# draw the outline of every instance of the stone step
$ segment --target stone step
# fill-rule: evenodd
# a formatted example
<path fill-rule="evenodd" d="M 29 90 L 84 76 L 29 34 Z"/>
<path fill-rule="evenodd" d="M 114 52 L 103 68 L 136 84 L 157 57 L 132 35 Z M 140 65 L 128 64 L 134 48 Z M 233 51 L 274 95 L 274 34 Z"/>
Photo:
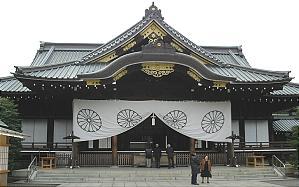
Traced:
<path fill-rule="evenodd" d="M 119 183 L 126 182 L 140 182 L 165 181 L 190 182 L 191 175 L 191 171 L 190 167 L 180 167 L 172 169 L 162 168 L 158 169 L 154 168 L 134 168 L 130 167 L 124 168 L 110 168 L 77 168 L 76 169 L 62 168 L 50 170 L 39 170 L 36 179 L 31 183 L 36 184 L 52 184 L 75 183 L 107 183 L 107 184 L 115 182 Z M 210 180 L 219 181 L 229 181 L 260 180 L 260 181 L 265 180 L 278 179 L 280 178 L 276 175 L 271 167 L 259 168 L 253 168 L 243 167 L 237 168 L 225 167 L 213 167 L 212 172 L 213 178 Z"/>
<path fill-rule="evenodd" d="M 38 181 L 60 182 L 91 182 L 112 181 L 152 181 L 181 180 L 186 180 L 190 179 L 191 175 L 186 175 L 188 176 L 162 176 L 142 177 L 107 177 L 103 178 L 99 177 L 95 177 L 91 178 L 87 177 L 54 177 L 56 178 L 48 177 L 39 177 L 34 180 L 35 182 Z M 261 175 L 249 176 L 245 175 L 227 176 L 213 176 L 213 180 L 241 180 L 260 179 L 273 178 L 277 178 L 277 176 L 273 174 L 268 174 L 266 175 Z"/>
<path fill-rule="evenodd" d="M 186 184 L 190 181 L 190 177 L 188 178 L 179 179 L 169 178 L 163 178 L 159 179 L 153 178 L 140 179 L 128 180 L 99 180 L 101 179 L 84 180 L 80 179 L 74 180 L 36 180 L 31 183 L 35 184 L 54 184 L 73 183 L 100 183 L 125 182 L 144 182 L 161 181 L 159 182 L 168 181 L 173 181 L 184 182 L 184 180 Z M 252 178 L 225 178 L 227 179 L 212 178 L 211 181 L 224 181 L 222 180 L 229 181 L 234 181 L 238 180 L 239 181 L 258 180 L 275 180 L 279 178 L 275 177 L 266 177 L 268 178 L 262 177 L 256 177 Z"/>
<path fill-rule="evenodd" d="M 118 177 L 163 177 L 161 176 L 167 177 L 171 177 L 190 176 L 191 174 L 191 172 L 187 172 L 189 173 L 182 173 L 178 174 L 172 173 L 149 173 L 143 174 L 145 173 L 133 174 L 129 174 L 123 173 L 118 175 L 106 173 L 96 174 L 62 174 L 64 173 L 57 174 L 51 173 L 53 174 L 42 174 L 38 173 L 36 178 L 42 178 L 40 177 L 49 178 L 69 177 L 75 177 L 94 178 L 99 178 L 97 177 L 104 178 L 109 178 L 109 177 L 113 178 L 117 176 Z M 276 174 L 272 171 L 273 172 L 263 172 L 253 173 L 255 172 L 247 173 L 216 173 L 212 172 L 212 175 L 215 176 L 234 176 L 238 175 L 251 176 L 270 175 L 272 175 Z"/>

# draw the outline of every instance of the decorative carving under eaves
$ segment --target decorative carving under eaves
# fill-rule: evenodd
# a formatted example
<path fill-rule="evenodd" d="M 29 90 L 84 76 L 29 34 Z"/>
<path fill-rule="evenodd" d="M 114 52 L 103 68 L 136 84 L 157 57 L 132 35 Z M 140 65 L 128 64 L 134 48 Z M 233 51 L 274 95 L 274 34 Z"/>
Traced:
<path fill-rule="evenodd" d="M 118 57 L 115 51 L 112 52 L 102 57 L 97 61 L 99 62 L 108 62 Z"/>
<path fill-rule="evenodd" d="M 192 78 L 198 82 L 200 82 L 201 78 L 201 77 L 198 73 L 191 69 L 190 68 L 187 72 L 188 75 Z"/>
<path fill-rule="evenodd" d="M 101 81 L 99 80 L 84 80 L 86 81 L 86 85 L 90 86 L 94 86 L 102 84 L 101 83 Z"/>
<path fill-rule="evenodd" d="M 113 78 L 114 81 L 116 81 L 120 79 L 127 74 L 128 70 L 127 71 L 126 69 L 122 71 L 115 76 Z"/>
<path fill-rule="evenodd" d="M 213 83 L 213 87 L 222 88 L 226 88 L 227 82 L 219 81 L 214 81 Z"/>
<path fill-rule="evenodd" d="M 149 75 L 157 78 L 161 77 L 165 75 L 169 75 L 170 73 L 174 72 L 174 66 L 173 64 L 157 63 L 145 63 L 147 64 L 142 64 L 142 68 L 141 70 L 145 73 Z"/>
<path fill-rule="evenodd" d="M 123 51 L 125 52 L 129 50 L 137 44 L 137 42 L 135 41 L 133 41 L 129 43 L 123 47 Z"/>

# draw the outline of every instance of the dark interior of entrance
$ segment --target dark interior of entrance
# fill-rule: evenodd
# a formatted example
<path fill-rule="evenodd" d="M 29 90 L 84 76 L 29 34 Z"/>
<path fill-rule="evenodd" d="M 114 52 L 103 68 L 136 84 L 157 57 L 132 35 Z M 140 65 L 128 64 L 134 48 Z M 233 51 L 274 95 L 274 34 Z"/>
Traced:
<path fill-rule="evenodd" d="M 167 143 L 171 144 L 176 151 L 180 150 L 181 151 L 185 151 L 189 150 L 189 143 L 190 139 L 186 136 L 172 129 L 162 122 L 159 118 L 155 117 L 155 125 L 152 125 L 152 120 L 150 116 L 139 125 L 119 135 L 118 136 L 118 150 L 123 151 L 133 151 L 144 150 L 144 146 L 146 145 L 146 142 L 151 142 L 152 147 L 157 143 L 159 144 L 162 150 L 165 150 Z"/>

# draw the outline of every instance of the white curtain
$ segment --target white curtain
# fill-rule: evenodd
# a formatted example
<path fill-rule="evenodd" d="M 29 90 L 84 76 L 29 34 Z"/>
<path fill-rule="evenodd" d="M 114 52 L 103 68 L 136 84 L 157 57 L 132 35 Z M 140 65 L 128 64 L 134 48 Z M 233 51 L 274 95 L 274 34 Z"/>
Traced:
<path fill-rule="evenodd" d="M 192 138 L 209 141 L 224 142 L 229 142 L 230 140 L 225 138 L 231 135 L 231 105 L 229 101 L 221 102 L 208 102 L 186 101 L 158 101 L 154 100 L 148 101 L 135 101 L 113 100 L 76 100 L 73 101 L 73 126 L 74 134 L 80 137 L 79 141 L 85 141 L 105 138 L 120 134 L 138 125 L 153 113 L 167 125 L 178 132 Z"/>

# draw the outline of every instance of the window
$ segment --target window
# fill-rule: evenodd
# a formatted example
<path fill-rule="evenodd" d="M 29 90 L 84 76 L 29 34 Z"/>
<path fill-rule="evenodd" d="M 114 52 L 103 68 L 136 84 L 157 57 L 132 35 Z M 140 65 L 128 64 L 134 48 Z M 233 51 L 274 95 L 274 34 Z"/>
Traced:
<path fill-rule="evenodd" d="M 111 137 L 108 138 L 100 139 L 99 140 L 99 148 L 111 148 Z"/>

